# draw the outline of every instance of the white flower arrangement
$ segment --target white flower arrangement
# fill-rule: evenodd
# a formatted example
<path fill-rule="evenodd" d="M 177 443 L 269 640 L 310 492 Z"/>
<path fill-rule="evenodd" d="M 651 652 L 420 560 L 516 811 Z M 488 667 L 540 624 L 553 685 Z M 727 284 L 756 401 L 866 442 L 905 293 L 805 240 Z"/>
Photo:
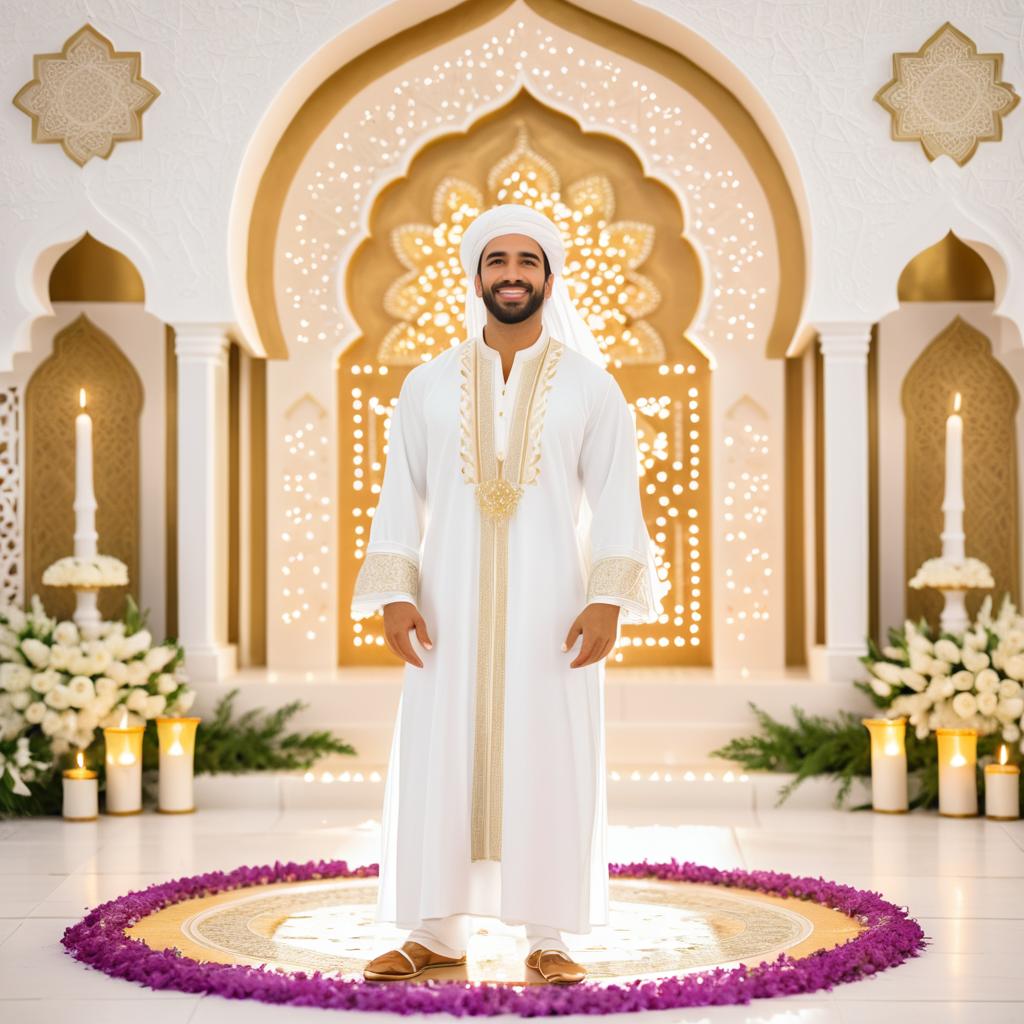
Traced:
<path fill-rule="evenodd" d="M 126 621 L 100 623 L 95 636 L 83 637 L 74 621 L 58 621 L 47 616 L 36 594 L 27 613 L 13 606 L 0 606 L 0 766 L 0 782 L 16 793 L 39 772 L 54 769 L 57 759 L 74 747 L 85 749 L 92 745 L 98 729 L 119 723 L 125 715 L 132 723 L 189 711 L 196 697 L 183 670 L 184 650 L 175 640 L 154 645 L 150 631 L 141 627 L 134 602 L 129 595 Z M 26 749 L 31 763 L 17 764 Z"/>
<path fill-rule="evenodd" d="M 872 675 L 869 680 L 856 685 L 876 698 L 876 703 L 885 708 L 886 717 L 906 716 L 918 739 L 923 741 L 937 728 L 976 728 L 981 736 L 999 732 L 1006 743 L 1017 743 L 1024 753 L 1024 618 L 1006 597 L 996 618 L 991 617 L 991 597 L 985 599 L 976 619 L 963 634 L 934 636 L 927 624 L 907 621 L 902 630 L 889 630 L 889 644 L 880 650 L 870 641 L 869 654 L 862 659 Z"/>
<path fill-rule="evenodd" d="M 88 557 L 68 556 L 59 559 L 45 569 L 42 579 L 44 585 L 59 587 L 106 587 L 128 585 L 128 572 L 126 564 L 113 556 L 97 555 Z"/>
<path fill-rule="evenodd" d="M 978 558 L 966 558 L 960 562 L 939 557 L 926 560 L 909 582 L 909 586 L 915 589 L 931 588 L 940 589 L 991 589 L 995 584 L 990 568 Z"/>

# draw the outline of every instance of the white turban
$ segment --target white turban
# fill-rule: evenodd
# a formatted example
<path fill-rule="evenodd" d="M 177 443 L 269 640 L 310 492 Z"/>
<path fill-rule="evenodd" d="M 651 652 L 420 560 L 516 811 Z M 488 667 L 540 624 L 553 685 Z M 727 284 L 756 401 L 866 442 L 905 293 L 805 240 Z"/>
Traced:
<path fill-rule="evenodd" d="M 522 234 L 534 239 L 541 247 L 547 257 L 554 278 L 551 296 L 544 302 L 542 316 L 550 336 L 605 367 L 606 361 L 598 343 L 571 300 L 563 275 L 566 254 L 564 242 L 557 226 L 548 217 L 529 207 L 518 204 L 504 204 L 495 206 L 481 214 L 471 223 L 464 233 L 460 248 L 460 258 L 467 276 L 465 311 L 465 327 L 468 338 L 481 335 L 486 322 L 486 308 L 482 298 L 476 295 L 474 283 L 480 258 L 487 244 L 495 238 L 509 234 Z"/>

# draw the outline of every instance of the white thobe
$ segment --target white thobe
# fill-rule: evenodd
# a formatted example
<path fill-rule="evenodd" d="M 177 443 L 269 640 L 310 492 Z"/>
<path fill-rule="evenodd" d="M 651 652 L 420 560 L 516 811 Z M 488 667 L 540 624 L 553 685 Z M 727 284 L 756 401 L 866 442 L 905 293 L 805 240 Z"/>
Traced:
<path fill-rule="evenodd" d="M 560 650 L 573 621 L 590 601 L 617 604 L 620 623 L 658 621 L 667 584 L 659 579 L 640 501 L 635 425 L 621 388 L 610 372 L 551 337 L 545 327 L 534 344 L 516 352 L 508 381 L 503 380 L 500 354 L 476 336 L 410 371 L 392 413 L 383 481 L 352 601 L 352 617 L 363 618 L 395 600 L 414 602 L 424 619 L 433 645 L 429 651 L 408 634 L 423 667 L 406 664 L 386 780 L 377 919 L 412 929 L 425 918 L 460 913 L 498 918 L 509 924 L 536 923 L 580 934 L 607 922 L 606 779 L 604 744 L 604 661 L 573 670 L 581 642 Z M 507 479 L 522 483 L 521 498 L 503 527 L 482 513 L 475 485 L 494 476 L 497 458 Z"/>

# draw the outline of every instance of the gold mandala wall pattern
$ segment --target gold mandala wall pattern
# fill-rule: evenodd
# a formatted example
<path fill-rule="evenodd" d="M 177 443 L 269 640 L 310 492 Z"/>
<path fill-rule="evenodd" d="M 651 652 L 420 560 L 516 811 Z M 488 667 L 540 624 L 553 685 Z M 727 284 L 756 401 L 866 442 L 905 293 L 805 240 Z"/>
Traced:
<path fill-rule="evenodd" d="M 991 567 L 996 586 L 991 592 L 997 606 L 1005 592 L 1019 599 L 1019 564 L 1016 429 L 1018 392 L 1009 374 L 992 355 L 990 341 L 979 331 L 957 316 L 924 350 L 907 373 L 901 394 L 906 426 L 905 568 L 908 579 L 925 559 L 941 555 L 945 422 L 954 392 L 962 393 L 964 426 L 964 522 L 967 555 L 980 558 Z M 942 603 L 941 596 L 935 591 L 906 588 L 907 617 L 937 622 Z M 972 615 L 986 594 L 976 591 L 967 596 Z"/>
<path fill-rule="evenodd" d="M 130 589 L 138 600 L 140 520 L 140 453 L 139 420 L 143 403 L 143 387 L 137 372 L 117 344 L 83 314 L 56 335 L 53 354 L 36 369 L 27 386 L 25 399 L 26 503 L 25 599 L 37 592 L 50 615 L 69 619 L 74 609 L 74 594 L 70 590 L 41 585 L 42 571 L 57 558 L 73 554 L 75 465 L 75 418 L 78 412 L 79 387 L 86 390 L 88 411 L 93 420 L 94 486 L 97 503 L 96 521 L 100 553 L 116 556 L 128 565 L 129 587 L 104 588 L 99 595 L 99 608 L 105 620 L 121 617 L 125 595 Z"/>
<path fill-rule="evenodd" d="M 962 166 L 969 161 L 982 141 L 996 141 L 1002 138 L 1002 120 L 1020 101 L 1011 84 L 1001 81 L 1002 54 L 978 54 L 975 42 L 947 22 L 915 52 L 900 52 L 893 55 L 893 77 L 873 98 L 892 115 L 891 136 L 896 141 L 919 141 L 930 161 L 945 154 Z"/>
<path fill-rule="evenodd" d="M 465 276 L 457 253 L 462 230 L 480 210 L 498 202 L 523 202 L 552 216 L 570 241 L 566 275 L 577 287 L 575 301 L 604 327 L 594 331 L 636 416 L 641 490 L 648 526 L 673 585 L 661 623 L 622 627 L 624 642 L 609 658 L 609 664 L 706 664 L 710 662 L 710 503 L 706 427 L 709 420 L 710 371 L 706 360 L 682 333 L 697 311 L 702 285 L 699 260 L 683 236 L 682 211 L 673 193 L 645 175 L 635 153 L 616 139 L 583 131 L 575 121 L 522 92 L 502 108 L 481 119 L 468 132 L 439 139 L 416 154 L 407 176 L 381 192 L 370 216 L 370 235 L 347 266 L 346 289 L 349 305 L 364 334 L 339 359 L 339 543 L 341 580 L 354 579 L 362 560 L 383 473 L 391 411 L 408 368 L 461 342 Z M 378 616 L 352 623 L 346 606 L 339 609 L 339 658 L 342 664 L 374 664 L 388 658 Z"/>
<path fill-rule="evenodd" d="M 656 327 L 645 318 L 662 304 L 659 288 L 640 269 L 650 255 L 655 236 L 654 224 L 615 218 L 615 187 L 607 175 L 593 172 L 568 184 L 563 194 L 560 173 L 553 163 L 532 148 L 525 120 L 517 121 L 515 146 L 488 171 L 485 191 L 458 176 L 446 177 L 434 191 L 430 224 L 401 224 L 390 232 L 395 255 L 408 270 L 391 285 L 384 297 L 384 310 L 399 322 L 385 335 L 377 357 L 382 364 L 415 364 L 461 340 L 465 276 L 457 254 L 465 225 L 494 204 L 513 201 L 528 204 L 552 219 L 568 243 L 564 272 L 577 307 L 581 309 L 614 368 L 627 364 L 660 364 L 665 358 L 665 344 Z"/>
<path fill-rule="evenodd" d="M 117 52 L 110 40 L 86 24 L 67 40 L 59 53 L 36 54 L 33 59 L 34 78 L 17 93 L 12 103 L 32 119 L 32 141 L 40 143 L 59 143 L 66 154 L 81 167 L 95 155 L 107 159 L 117 142 L 142 139 L 141 115 L 160 93 L 154 86 L 140 76 L 141 54 L 137 52 Z"/>

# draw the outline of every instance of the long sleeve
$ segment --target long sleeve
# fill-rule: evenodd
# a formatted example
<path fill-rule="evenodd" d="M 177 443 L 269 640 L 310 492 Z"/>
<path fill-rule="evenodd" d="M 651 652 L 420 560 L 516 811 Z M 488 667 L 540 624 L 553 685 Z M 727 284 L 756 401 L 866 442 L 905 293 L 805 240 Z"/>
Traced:
<path fill-rule="evenodd" d="M 420 550 L 425 518 L 427 440 L 418 383 L 412 370 L 403 383 L 396 404 L 391 414 L 386 461 L 378 502 L 371 523 L 366 552 L 355 582 L 351 606 L 351 618 L 365 618 L 381 610 L 385 604 L 399 601 L 418 602 Z"/>
<path fill-rule="evenodd" d="M 580 473 L 591 517 L 589 527 L 589 567 L 586 603 L 614 603 L 622 609 L 620 621 L 626 623 L 654 623 L 662 613 L 661 601 L 670 585 L 658 577 L 654 549 L 643 517 L 639 482 L 635 424 L 624 395 L 617 381 L 611 374 L 603 399 L 588 417 L 580 457 Z"/>

